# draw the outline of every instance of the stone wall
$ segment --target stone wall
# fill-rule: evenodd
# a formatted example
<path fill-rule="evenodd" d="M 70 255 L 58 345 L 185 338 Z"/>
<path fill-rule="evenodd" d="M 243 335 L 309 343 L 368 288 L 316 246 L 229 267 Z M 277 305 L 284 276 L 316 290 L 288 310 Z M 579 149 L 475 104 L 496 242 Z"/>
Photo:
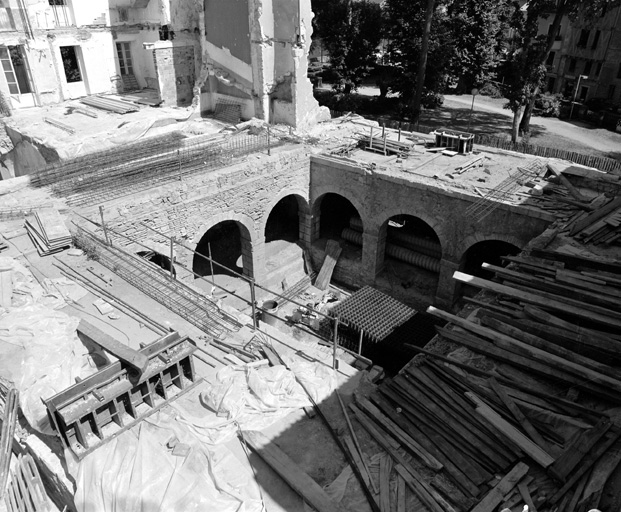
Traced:
<path fill-rule="evenodd" d="M 192 103 L 195 78 L 195 64 L 194 45 L 182 46 L 178 46 L 172 44 L 166 47 L 158 47 L 153 50 L 153 56 L 155 64 L 155 68 L 160 90 L 160 97 L 164 105 L 169 106 L 187 106 Z"/>
<path fill-rule="evenodd" d="M 176 260 L 188 268 L 192 268 L 193 251 L 207 230 L 226 219 L 236 221 L 242 234 L 242 251 L 244 255 L 244 273 L 260 282 L 266 278 L 264 240 L 265 225 L 270 212 L 280 199 L 294 193 L 300 205 L 301 237 L 310 240 L 310 231 L 304 229 L 308 200 L 310 162 L 307 150 L 299 147 L 272 150 L 272 155 L 256 154 L 247 157 L 245 161 L 217 171 L 208 171 L 204 174 L 183 181 L 176 185 L 169 185 L 107 203 L 105 207 L 106 222 L 116 229 L 164 254 L 169 253 L 168 240 L 141 225 L 142 222 L 153 228 L 177 239 L 191 250 L 176 246 Z M 119 237 L 117 242 L 135 252 L 142 249 Z M 96 219 L 99 213 L 92 211 L 91 218 Z"/>
<path fill-rule="evenodd" d="M 327 193 L 336 193 L 348 199 L 358 211 L 363 223 L 363 252 L 359 275 L 347 284 L 359 286 L 373 283 L 383 267 L 387 224 L 391 217 L 402 214 L 414 216 L 426 222 L 436 232 L 442 247 L 442 255 L 437 297 L 438 304 L 451 304 L 455 293 L 455 285 L 451 274 L 460 267 L 466 250 L 476 243 L 489 240 L 505 241 L 521 248 L 543 231 L 555 219 L 552 215 L 534 208 L 503 204 L 481 221 L 468 217 L 465 210 L 480 197 L 467 192 L 447 189 L 401 177 L 394 174 L 373 172 L 356 163 L 313 155 L 311 162 L 311 196 L 313 231 L 312 241 L 318 237 L 321 220 L 319 213 L 322 196 Z"/>

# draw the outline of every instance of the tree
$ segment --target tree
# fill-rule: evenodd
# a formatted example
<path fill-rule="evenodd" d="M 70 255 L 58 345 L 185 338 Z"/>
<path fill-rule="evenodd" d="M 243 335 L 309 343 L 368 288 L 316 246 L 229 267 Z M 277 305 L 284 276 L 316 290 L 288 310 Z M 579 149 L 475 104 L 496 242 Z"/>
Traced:
<path fill-rule="evenodd" d="M 321 39 L 324 46 L 330 55 L 331 67 L 339 76 L 345 85 L 345 93 L 360 85 L 364 77 L 369 73 L 376 61 L 376 50 L 382 38 L 382 9 L 378 4 L 365 0 L 354 2 L 350 0 L 313 0 L 313 9 L 315 13 L 314 25 L 316 35 Z"/>
<path fill-rule="evenodd" d="M 527 5 L 527 37 L 523 42 L 527 45 L 521 49 L 529 53 L 531 68 L 543 68 L 550 54 L 563 17 L 567 16 L 574 21 L 580 18 L 584 22 L 588 23 L 601 16 L 606 9 L 610 9 L 620 4 L 619 0 L 531 0 Z M 531 84 L 529 95 L 525 104 L 524 112 L 520 124 L 520 130 L 524 133 L 530 132 L 530 121 L 535 101 L 546 74 L 535 73 L 532 78 L 538 78 L 537 82 Z M 539 18 L 547 18 L 551 16 L 553 20 L 547 35 L 537 35 L 538 22 Z"/>
<path fill-rule="evenodd" d="M 398 71 L 399 78 L 395 88 L 408 103 L 415 118 L 419 111 L 418 97 L 420 93 L 425 94 L 443 92 L 448 83 L 460 83 L 463 90 L 480 85 L 492 77 L 500 59 L 511 10 L 509 0 L 386 0 L 386 36 L 389 40 L 389 61 Z M 428 33 L 428 47 L 424 44 Z"/>

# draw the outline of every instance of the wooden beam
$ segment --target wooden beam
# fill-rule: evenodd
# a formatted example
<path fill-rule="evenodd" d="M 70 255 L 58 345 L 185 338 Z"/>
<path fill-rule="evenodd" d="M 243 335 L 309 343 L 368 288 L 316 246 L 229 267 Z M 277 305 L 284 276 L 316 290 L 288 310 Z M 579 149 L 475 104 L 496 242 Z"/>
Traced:
<path fill-rule="evenodd" d="M 391 509 L 390 504 L 390 474 L 393 466 L 391 457 L 389 455 L 385 455 L 380 460 L 380 491 L 379 496 L 380 508 L 382 512 L 390 512 Z"/>
<path fill-rule="evenodd" d="M 498 505 L 499 505 L 506 494 L 527 474 L 529 467 L 522 462 L 519 462 L 501 480 L 471 511 L 472 512 L 493 512 Z"/>
<path fill-rule="evenodd" d="M 466 392 L 466 396 L 476 405 L 476 412 L 485 418 L 509 439 L 516 444 L 529 456 L 545 469 L 554 463 L 554 459 L 545 451 L 525 436 L 518 430 L 505 420 L 497 413 L 472 392 Z"/>
<path fill-rule="evenodd" d="M 591 321 L 595 321 L 602 324 L 610 327 L 621 328 L 621 320 L 596 312 L 587 310 L 578 305 L 563 303 L 549 297 L 545 297 L 540 294 L 535 294 L 516 289 L 508 286 L 492 282 L 457 271 L 453 275 L 454 279 L 467 284 L 503 295 L 509 296 L 540 307 L 544 309 L 549 309 L 575 315 L 576 317 Z M 615 311 L 610 313 L 616 315 Z"/>
<path fill-rule="evenodd" d="M 426 312 L 453 323 L 469 331 L 489 339 L 496 345 L 511 352 L 517 353 L 557 368 L 574 375 L 587 379 L 592 382 L 609 388 L 621 394 L 621 381 L 567 360 L 562 357 L 555 355 L 533 346 L 524 343 L 516 339 L 488 328 L 482 326 L 438 309 L 430 305 Z"/>
<path fill-rule="evenodd" d="M 509 410 L 531 439 L 533 441 L 542 449 L 549 453 L 551 452 L 550 447 L 539 432 L 535 428 L 525 416 L 513 400 L 502 387 L 495 378 L 490 378 L 488 382 L 494 391 Z"/>
<path fill-rule="evenodd" d="M 527 484 L 523 481 L 518 482 L 517 486 L 519 493 L 524 501 L 528 507 L 528 512 L 537 512 L 537 510 L 532 499 L 529 489 Z"/>
<path fill-rule="evenodd" d="M 98 345 L 111 354 L 137 371 L 141 374 L 145 371 L 149 363 L 148 357 L 136 350 L 132 349 L 88 322 L 84 319 L 81 319 L 77 329 L 79 334 L 88 341 Z"/>
<path fill-rule="evenodd" d="M 243 431 L 243 440 L 286 482 L 309 504 L 319 512 L 346 512 L 345 508 L 333 501 L 315 481 L 303 471 L 272 441 L 263 434 L 257 431 Z"/>

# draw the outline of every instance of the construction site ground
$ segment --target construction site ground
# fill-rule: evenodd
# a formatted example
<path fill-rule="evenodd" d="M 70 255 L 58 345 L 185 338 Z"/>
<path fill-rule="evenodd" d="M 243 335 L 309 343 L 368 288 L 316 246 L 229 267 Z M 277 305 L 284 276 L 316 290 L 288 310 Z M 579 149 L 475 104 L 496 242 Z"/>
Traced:
<path fill-rule="evenodd" d="M 221 359 L 224 354 L 208 344 L 206 336 L 194 326 L 116 276 L 96 261 L 89 259 L 87 255 L 73 256 L 65 252 L 54 256 L 40 257 L 26 233 L 21 220 L 8 222 L 0 222 L 0 234 L 8 241 L 9 249 L 2 254 L 19 260 L 30 270 L 37 280 L 61 277 L 62 262 L 97 281 L 111 293 L 165 326 L 187 335 L 197 343 L 200 359 L 195 358 L 195 366 L 198 376 L 203 377 L 206 382 L 178 400 L 179 407 L 192 411 L 202 407 L 198 395 L 214 382 L 216 373 L 223 365 L 204 354 L 201 350 L 216 353 Z M 322 486 L 329 484 L 339 475 L 346 465 L 346 461 L 338 449 L 329 431 L 317 416 L 309 418 L 303 410 L 298 409 L 262 432 Z M 142 342 L 148 344 L 161 337 L 147 326 L 115 307 L 113 318 L 101 314 L 93 304 L 98 297 L 90 292 L 78 301 L 69 304 L 61 310 L 72 316 L 85 319 L 111 336 L 137 350 Z M 235 454 L 241 467 L 248 472 L 254 471 L 268 510 L 293 512 L 306 510 L 302 499 L 259 457 L 253 453 L 249 457 L 236 437 L 225 445 Z M 359 372 L 346 363 L 353 360 L 339 349 L 339 392 L 346 403 L 352 399 L 353 392 L 360 386 L 371 385 L 367 372 Z M 279 348 L 280 353 L 316 353 L 317 346 L 308 335 L 304 341 L 299 335 L 295 339 L 261 322 L 261 328 Z M 320 405 L 337 432 L 347 428 L 337 400 L 334 396 Z M 343 504 L 350 502 L 353 510 L 367 510 L 361 491 L 352 476 Z M 251 327 L 250 317 L 246 317 L 246 326 L 225 341 L 241 348 L 255 335 Z M 332 364 L 332 348 L 318 347 L 323 361 L 327 366 Z M 46 443 L 59 444 L 56 438 L 45 438 Z M 203 363 L 208 358 L 210 365 Z M 0 511 L 5 506 L 2 501 Z"/>

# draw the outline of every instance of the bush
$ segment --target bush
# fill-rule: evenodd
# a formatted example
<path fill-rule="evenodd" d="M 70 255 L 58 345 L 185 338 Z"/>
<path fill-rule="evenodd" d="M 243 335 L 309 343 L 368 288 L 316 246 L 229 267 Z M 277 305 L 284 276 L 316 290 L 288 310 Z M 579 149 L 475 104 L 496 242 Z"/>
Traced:
<path fill-rule="evenodd" d="M 553 95 L 540 95 L 535 101 L 535 110 L 538 115 L 545 117 L 559 117 L 561 104 L 562 96 L 561 94 L 557 94 Z"/>
<path fill-rule="evenodd" d="M 489 97 L 498 99 L 504 97 L 499 87 L 495 84 L 491 82 L 488 82 L 482 86 L 479 90 L 479 94 L 485 96 L 489 96 Z"/>

